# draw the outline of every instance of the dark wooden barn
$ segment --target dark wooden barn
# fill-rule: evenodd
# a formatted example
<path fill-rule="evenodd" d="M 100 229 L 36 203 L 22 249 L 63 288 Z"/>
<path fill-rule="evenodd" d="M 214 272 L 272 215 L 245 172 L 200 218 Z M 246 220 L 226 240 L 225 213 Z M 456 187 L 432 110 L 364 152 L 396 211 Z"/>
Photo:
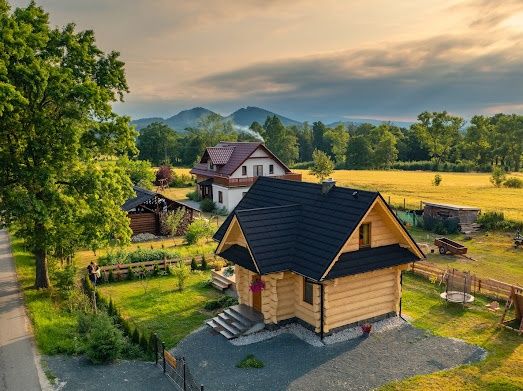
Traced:
<path fill-rule="evenodd" d="M 199 211 L 189 206 L 177 201 L 172 200 L 159 193 L 154 192 L 134 185 L 136 196 L 127 200 L 122 207 L 128 214 L 130 221 L 130 226 L 134 235 L 145 233 L 149 233 L 157 235 L 162 235 L 161 224 L 161 214 L 180 208 L 184 208 L 185 212 L 185 216 L 181 227 L 184 228 L 193 220 L 195 213 L 199 213 Z"/>

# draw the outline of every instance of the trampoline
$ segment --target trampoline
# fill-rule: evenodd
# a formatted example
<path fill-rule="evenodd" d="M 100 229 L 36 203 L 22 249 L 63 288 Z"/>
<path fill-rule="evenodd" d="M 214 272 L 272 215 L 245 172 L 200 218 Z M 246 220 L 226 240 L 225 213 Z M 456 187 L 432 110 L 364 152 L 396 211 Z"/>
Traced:
<path fill-rule="evenodd" d="M 448 291 L 446 292 L 442 292 L 440 295 L 441 298 L 449 302 L 454 303 L 472 303 L 475 299 L 475 297 L 471 294 L 458 291 Z"/>
<path fill-rule="evenodd" d="M 440 294 L 441 298 L 450 303 L 459 303 L 465 305 L 474 302 L 475 298 L 472 291 L 475 287 L 475 283 L 476 279 L 475 276 L 468 272 L 463 272 L 455 269 L 451 269 L 446 271 L 442 279 L 445 283 L 445 291 Z"/>

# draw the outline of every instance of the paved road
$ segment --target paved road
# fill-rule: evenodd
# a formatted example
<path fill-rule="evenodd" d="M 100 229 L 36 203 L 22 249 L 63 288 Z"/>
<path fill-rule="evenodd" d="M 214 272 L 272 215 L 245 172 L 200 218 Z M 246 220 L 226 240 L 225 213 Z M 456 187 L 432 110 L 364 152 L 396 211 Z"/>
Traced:
<path fill-rule="evenodd" d="M 11 252 L 8 236 L 5 230 L 0 230 L 0 387 L 0 391 L 41 390 L 36 363 L 32 334 L 29 327 L 29 320 L 26 315 L 23 301 L 16 277 L 14 263 Z"/>

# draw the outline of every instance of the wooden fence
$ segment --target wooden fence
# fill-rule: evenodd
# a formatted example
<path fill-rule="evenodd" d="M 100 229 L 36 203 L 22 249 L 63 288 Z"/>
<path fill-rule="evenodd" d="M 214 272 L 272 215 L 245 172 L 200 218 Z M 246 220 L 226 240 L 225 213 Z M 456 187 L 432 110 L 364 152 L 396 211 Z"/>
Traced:
<path fill-rule="evenodd" d="M 518 289 L 522 289 L 521 287 L 492 279 L 488 278 L 486 279 L 475 277 L 472 281 L 472 290 L 479 293 L 489 296 L 493 296 L 507 300 L 511 292 L 512 286 Z M 444 269 L 435 264 L 425 261 L 419 261 L 412 264 L 411 269 L 414 273 L 430 278 L 434 278 L 438 281 L 442 281 L 447 269 Z M 463 272 L 456 271 L 456 276 L 465 275 L 465 273 Z"/>
<path fill-rule="evenodd" d="M 166 271 L 170 265 L 175 264 L 180 260 L 178 259 L 166 259 L 164 260 L 150 261 L 142 262 L 121 264 L 102 266 L 100 268 L 102 281 L 107 281 L 109 276 L 109 272 L 112 271 L 114 280 L 122 280 L 126 279 L 130 268 L 136 273 L 141 273 L 142 267 L 149 271 L 153 271 L 157 264 L 159 271 Z M 202 261 L 203 256 L 199 255 L 193 257 L 198 264 Z M 193 258 L 190 258 L 181 260 L 186 264 L 190 264 Z M 206 260 L 213 261 L 218 257 L 213 257 Z"/>

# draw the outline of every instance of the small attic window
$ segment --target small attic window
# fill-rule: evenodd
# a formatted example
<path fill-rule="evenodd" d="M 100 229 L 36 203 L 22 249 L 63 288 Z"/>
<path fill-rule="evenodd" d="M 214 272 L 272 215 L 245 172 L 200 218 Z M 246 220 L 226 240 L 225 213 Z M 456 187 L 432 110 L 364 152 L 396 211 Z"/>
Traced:
<path fill-rule="evenodd" d="M 242 168 L 242 175 L 245 176 L 247 175 L 247 166 L 243 165 Z"/>
<path fill-rule="evenodd" d="M 369 223 L 364 223 L 366 224 L 361 224 L 359 228 L 359 247 L 362 248 L 366 248 L 371 246 L 371 224 Z"/>
<path fill-rule="evenodd" d="M 269 166 L 269 174 L 274 174 L 274 166 L 275 165 L 271 164 Z"/>

